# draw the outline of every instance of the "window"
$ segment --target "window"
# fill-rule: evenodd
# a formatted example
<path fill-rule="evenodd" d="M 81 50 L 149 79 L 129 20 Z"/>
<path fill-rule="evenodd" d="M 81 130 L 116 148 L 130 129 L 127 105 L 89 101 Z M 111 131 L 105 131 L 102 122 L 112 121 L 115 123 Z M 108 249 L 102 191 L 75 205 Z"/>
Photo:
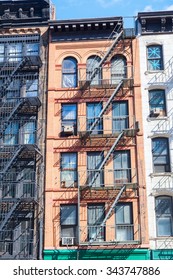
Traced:
<path fill-rule="evenodd" d="M 173 234 L 173 204 L 172 197 L 164 196 L 158 196 L 160 197 L 156 197 L 155 202 L 156 221 L 157 234 L 158 238 L 160 236 L 172 236 Z"/>
<path fill-rule="evenodd" d="M 130 159 L 130 151 L 116 151 L 113 156 L 114 162 L 114 179 L 115 185 L 120 183 L 121 184 L 129 182 L 131 182 L 131 176 Z"/>
<path fill-rule="evenodd" d="M 20 223 L 14 228 L 13 233 L 13 253 L 16 254 L 20 254 L 20 256 L 27 257 L 29 257 L 33 252 L 33 236 L 34 238 L 33 231 L 33 216 L 31 219 L 27 219 L 20 221 Z"/>
<path fill-rule="evenodd" d="M 31 121 L 29 122 L 28 122 L 22 125 L 21 130 L 21 140 L 23 144 L 34 144 L 36 139 L 35 140 L 36 132 L 35 122 Z"/>
<path fill-rule="evenodd" d="M 150 111 L 150 115 L 151 117 L 160 116 L 164 116 L 166 115 L 166 111 L 165 96 L 165 91 L 160 89 L 156 89 L 154 90 L 150 90 L 149 93 L 149 101 Z"/>
<path fill-rule="evenodd" d="M 92 125 L 96 120 L 102 109 L 102 104 L 100 103 L 88 103 L 87 106 L 87 132 L 91 127 Z M 102 119 L 100 119 L 96 126 L 93 128 L 92 133 L 93 134 L 102 134 L 103 132 L 103 123 Z"/>
<path fill-rule="evenodd" d="M 14 62 L 21 61 L 22 59 L 22 43 L 10 43 L 8 46 L 8 52 L 9 60 L 10 62 Z"/>
<path fill-rule="evenodd" d="M 15 99 L 14 98 L 20 97 L 20 93 L 21 81 L 19 79 L 15 78 L 13 78 L 13 82 L 12 80 L 8 87 L 6 93 L 6 97 L 8 100 L 8 102 L 12 102 L 10 101 L 14 102 Z"/>
<path fill-rule="evenodd" d="M 120 56 L 116 56 L 111 59 L 111 82 L 112 84 L 116 84 L 120 82 L 123 78 L 126 78 L 127 74 L 127 67 L 126 58 L 122 56 L 118 55 Z"/>
<path fill-rule="evenodd" d="M 162 46 L 158 45 L 152 45 L 147 47 L 147 54 L 148 66 L 148 70 L 150 71 L 159 70 L 163 70 L 163 63 L 162 50 Z"/>
<path fill-rule="evenodd" d="M 62 130 L 64 133 L 68 133 L 76 135 L 77 131 L 77 105 L 75 104 L 62 104 Z M 67 132 L 65 130 L 65 128 L 69 128 Z"/>
<path fill-rule="evenodd" d="M 4 145 L 13 145 L 18 144 L 18 138 L 19 128 L 19 124 L 16 122 L 12 122 L 14 123 L 11 123 L 7 126 L 5 130 L 4 135 L 3 142 L 4 140 Z"/>
<path fill-rule="evenodd" d="M 5 48 L 4 44 L 0 44 L 0 63 L 3 62 L 4 62 L 5 56 Z"/>
<path fill-rule="evenodd" d="M 98 170 L 104 158 L 103 155 L 103 153 L 97 152 L 88 152 L 87 155 L 87 184 L 91 187 L 103 187 L 104 185 L 104 172 L 103 170 L 99 171 Z"/>
<path fill-rule="evenodd" d="M 169 150 L 168 139 L 166 138 L 154 138 L 152 141 L 152 146 L 153 164 L 154 171 L 155 173 L 164 172 L 170 172 L 170 167 Z"/>
<path fill-rule="evenodd" d="M 87 67 L 86 72 L 87 80 L 90 81 L 91 79 L 91 77 L 93 73 L 98 67 L 101 60 L 101 58 L 97 56 L 90 56 L 87 60 Z M 101 84 L 102 78 L 102 71 L 100 67 L 96 73 L 94 77 L 91 82 L 91 85 L 97 85 Z"/>
<path fill-rule="evenodd" d="M 60 214 L 61 232 L 61 238 L 71 238 L 75 241 L 76 241 L 77 233 L 77 206 L 75 205 L 71 205 L 67 204 L 69 205 L 60 205 Z"/>
<path fill-rule="evenodd" d="M 119 132 L 123 130 L 124 129 L 128 128 L 129 119 L 128 112 L 128 103 L 126 102 L 114 102 L 113 105 L 113 132 Z"/>
<path fill-rule="evenodd" d="M 130 203 L 118 203 L 115 208 L 115 215 L 116 233 L 116 240 L 119 241 L 124 241 L 133 240 L 133 231 L 132 212 L 132 204 Z"/>
<path fill-rule="evenodd" d="M 76 186 L 77 180 L 77 154 L 75 153 L 62 153 L 61 156 L 61 187 L 72 187 Z"/>
<path fill-rule="evenodd" d="M 28 79 L 26 81 L 26 97 L 34 97 L 38 96 L 38 79 L 32 79 L 34 80 Z"/>
<path fill-rule="evenodd" d="M 88 212 L 87 216 L 88 224 L 88 240 L 91 241 L 104 241 L 105 239 L 105 233 L 104 226 L 100 227 L 103 221 L 105 216 L 105 212 L 104 208 L 105 208 L 104 204 L 94 204 L 96 205 L 91 204 L 93 205 L 88 205 Z"/>
<path fill-rule="evenodd" d="M 62 82 L 62 87 L 66 88 L 70 88 L 77 87 L 77 60 L 75 58 L 71 57 L 68 57 L 63 60 L 62 69 L 63 73 Z"/>
<path fill-rule="evenodd" d="M 39 53 L 39 44 L 37 43 L 28 43 L 26 46 L 26 55 L 28 56 L 32 56 L 40 54 Z"/>

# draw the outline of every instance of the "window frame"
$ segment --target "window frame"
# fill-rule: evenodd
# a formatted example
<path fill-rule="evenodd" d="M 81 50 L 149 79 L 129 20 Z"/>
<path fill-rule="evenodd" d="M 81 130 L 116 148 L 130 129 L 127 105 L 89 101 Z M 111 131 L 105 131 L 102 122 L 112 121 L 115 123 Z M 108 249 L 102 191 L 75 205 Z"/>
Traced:
<path fill-rule="evenodd" d="M 88 241 L 100 241 L 104 242 L 105 240 L 105 226 L 101 226 L 103 227 L 100 229 L 100 225 L 101 225 L 105 217 L 105 204 L 103 203 L 99 203 L 93 204 L 93 203 L 91 204 L 87 204 L 87 219 L 88 237 Z M 91 223 L 92 219 L 92 217 L 90 219 L 90 215 L 92 214 L 89 214 L 90 210 L 93 210 L 93 212 L 92 216 L 95 216 L 98 220 L 98 216 L 97 218 L 96 216 L 96 210 L 100 207 L 102 214 L 101 212 L 101 216 L 98 222 L 96 219 L 94 223 Z M 96 234 L 96 239 L 93 239 L 91 236 L 94 234 Z"/>
<path fill-rule="evenodd" d="M 100 102 L 87 102 L 86 105 L 86 126 L 87 131 L 89 130 L 92 125 L 98 117 L 103 108 L 103 104 Z M 103 118 L 101 118 L 98 122 L 97 124 L 92 131 L 91 135 L 92 134 L 103 134 L 104 129 L 103 126 Z M 89 111 L 93 113 L 92 114 L 90 117 Z M 98 111 L 98 115 L 96 117 L 96 111 Z"/>
<path fill-rule="evenodd" d="M 149 95 L 149 103 L 150 117 L 154 117 L 155 116 L 154 113 L 157 108 L 158 108 L 160 112 L 159 115 L 160 116 L 166 117 L 165 116 L 167 115 L 166 102 L 165 90 L 163 89 L 152 89 L 148 91 Z M 156 104 L 156 102 L 162 93 L 162 96 L 163 94 L 161 102 L 163 102 L 163 105 L 158 102 Z M 155 99 L 152 95 L 152 94 L 155 95 L 159 94 L 158 95 L 158 98 L 157 95 Z M 153 98 L 154 102 L 152 104 L 152 100 Z M 153 110 L 153 114 L 152 112 Z"/>
<path fill-rule="evenodd" d="M 130 183 L 132 179 L 131 161 L 131 157 L 130 150 L 118 150 L 113 153 L 113 164 L 114 176 L 114 180 L 115 184 L 121 183 L 119 184 L 126 183 Z M 120 157 L 121 162 L 120 163 L 121 167 L 117 169 L 116 166 L 117 165 L 116 160 L 116 155 L 119 156 L 121 155 L 121 159 Z M 126 163 L 127 167 L 128 168 L 124 168 L 124 163 L 121 161 L 123 160 L 122 156 L 125 155 L 127 159 Z M 120 176 L 115 175 L 117 174 L 120 174 Z"/>
<path fill-rule="evenodd" d="M 64 152 L 60 154 L 61 161 L 60 168 L 61 187 L 77 187 L 78 178 L 77 177 L 78 157 L 77 159 L 78 155 L 77 152 Z M 63 156 L 65 156 L 65 155 L 70 157 L 70 156 L 75 158 L 75 168 L 63 168 Z M 73 180 L 64 180 L 64 178 L 66 178 L 71 177 L 71 175 Z M 68 182 L 72 182 L 69 186 Z M 70 164 L 70 161 L 69 162 Z"/>
<path fill-rule="evenodd" d="M 156 138 L 152 138 L 152 156 L 153 168 L 153 172 L 156 173 L 162 173 L 171 172 L 170 154 L 169 147 L 169 139 L 165 137 L 154 137 Z M 159 153 L 154 152 L 154 142 L 156 142 L 157 141 L 165 141 L 166 145 L 166 153 L 163 153 L 162 155 L 162 151 Z M 166 159 L 166 163 L 165 164 L 161 162 L 158 161 L 158 163 L 153 163 L 160 157 L 158 156 L 167 158 Z M 161 171 L 159 170 L 159 167 L 161 167 L 165 170 Z M 159 144 L 155 144 L 160 148 L 161 147 L 160 143 Z"/>
<path fill-rule="evenodd" d="M 173 236 L 173 198 L 170 196 L 164 195 L 159 196 L 155 197 L 155 210 L 156 226 L 156 236 L 159 237 Z M 159 205 L 159 208 L 157 205 L 157 200 L 160 200 L 158 199 L 163 200 L 170 199 L 170 213 L 160 213 L 162 209 L 161 205 Z M 159 226 L 159 221 L 161 221 L 161 219 L 167 219 L 165 218 L 170 218 L 169 229 L 170 227 L 170 234 L 159 234 L 160 230 L 166 229 L 165 225 L 166 224 L 162 225 L 162 229 L 159 229 L 160 225 Z M 158 213 L 157 211 L 157 207 L 158 207 Z"/>
<path fill-rule="evenodd" d="M 133 216 L 133 206 L 132 202 L 119 202 L 115 207 L 115 237 L 117 241 L 121 241 L 134 240 L 134 233 Z M 117 215 L 118 209 L 119 207 L 123 207 L 123 219 L 124 221 L 118 223 L 117 220 L 118 219 Z M 125 207 L 129 207 L 129 217 L 128 215 L 129 222 L 124 220 L 127 219 L 127 213 L 125 213 Z M 123 234 L 125 236 L 129 236 L 129 238 L 123 238 Z M 119 231 L 121 232 L 118 232 Z"/>
<path fill-rule="evenodd" d="M 86 63 L 86 80 L 89 81 L 90 81 L 90 77 L 95 69 L 97 69 L 99 64 L 101 60 L 100 56 L 96 55 L 92 55 L 88 57 Z M 95 76 L 92 80 L 90 85 L 93 86 L 97 86 L 102 84 L 103 75 L 102 71 L 102 67 L 100 67 L 100 68 Z"/>
<path fill-rule="evenodd" d="M 78 87 L 78 63 L 76 58 L 71 56 L 67 56 L 69 57 L 65 57 L 62 62 L 62 88 L 74 88 Z M 65 77 L 67 78 L 68 77 L 73 78 L 73 84 L 71 85 L 66 84 Z M 69 62 L 73 67 L 68 69 L 65 67 L 65 63 Z M 72 81 L 71 79 L 70 82 Z"/>
<path fill-rule="evenodd" d="M 126 57 L 120 54 L 118 54 L 114 56 L 111 59 L 111 84 L 118 84 L 122 79 L 126 79 L 127 77 L 127 61 Z M 123 67 L 125 68 L 117 67 L 117 65 L 116 60 L 120 65 L 120 60 L 122 64 L 123 62 Z"/>
<path fill-rule="evenodd" d="M 75 244 L 77 240 L 77 234 L 78 218 L 78 213 L 77 204 L 60 204 L 60 234 L 61 238 L 74 238 Z M 75 219 L 74 223 L 73 221 L 68 223 L 62 223 L 62 211 L 63 213 L 62 209 L 65 208 L 63 209 L 68 208 L 66 207 L 70 208 L 74 207 L 75 211 Z M 65 231 L 69 231 L 73 232 L 73 235 L 75 236 L 69 236 L 68 237 L 69 233 L 64 234 Z M 66 217 L 68 218 L 67 214 L 66 212 Z M 71 232 L 70 234 L 72 234 Z"/>
<path fill-rule="evenodd" d="M 149 72 L 158 71 L 164 70 L 163 51 L 163 46 L 158 44 L 150 44 L 152 45 L 148 45 L 147 48 L 146 57 L 147 55 L 147 68 Z M 155 55 L 156 57 L 148 57 L 150 56 L 149 51 L 150 51 L 149 49 L 152 48 L 159 48 L 159 53 L 157 58 L 156 50 L 155 51 Z M 158 66 L 159 65 L 157 68 L 157 62 L 158 64 L 159 62 Z M 155 62 L 155 66 L 153 66 L 154 64 Z M 154 53 L 154 50 L 153 51 Z"/>
<path fill-rule="evenodd" d="M 73 126 L 74 132 L 74 133 L 72 134 L 77 135 L 77 122 L 78 108 L 76 103 L 62 103 L 61 106 L 61 121 L 62 133 L 63 131 L 63 126 L 65 125 L 69 125 Z M 68 110 L 66 110 L 64 111 L 65 106 L 66 108 L 74 106 L 75 110 L 69 110 L 70 111 L 68 112 L 73 112 L 75 116 L 75 118 L 64 118 L 64 112 Z"/>

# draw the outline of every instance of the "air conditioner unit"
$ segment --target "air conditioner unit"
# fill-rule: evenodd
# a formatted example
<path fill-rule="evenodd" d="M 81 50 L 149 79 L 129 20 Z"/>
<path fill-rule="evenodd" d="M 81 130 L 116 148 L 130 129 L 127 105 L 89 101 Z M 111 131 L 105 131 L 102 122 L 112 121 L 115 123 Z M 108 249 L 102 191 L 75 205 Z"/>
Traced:
<path fill-rule="evenodd" d="M 61 241 L 62 243 L 62 245 L 66 245 L 70 246 L 74 245 L 74 239 L 76 238 L 72 237 L 62 237 Z"/>
<path fill-rule="evenodd" d="M 159 108 L 154 108 L 156 109 L 152 109 L 150 112 L 150 115 L 153 116 L 159 116 L 161 111 Z"/>
<path fill-rule="evenodd" d="M 64 125 L 63 128 L 63 132 L 66 134 L 73 134 L 74 132 L 74 126 L 72 125 Z"/>

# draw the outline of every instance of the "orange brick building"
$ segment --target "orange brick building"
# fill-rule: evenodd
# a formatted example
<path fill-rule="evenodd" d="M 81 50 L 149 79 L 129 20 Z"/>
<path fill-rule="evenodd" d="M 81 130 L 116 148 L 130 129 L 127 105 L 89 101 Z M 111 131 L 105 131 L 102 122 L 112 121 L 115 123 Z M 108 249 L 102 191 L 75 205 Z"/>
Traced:
<path fill-rule="evenodd" d="M 122 17 L 75 20 L 51 21 L 49 27 L 50 33 L 48 71 L 48 108 L 46 148 L 46 176 L 45 199 L 45 234 L 44 259 L 148 259 L 148 238 L 144 168 L 142 120 L 138 50 L 138 43 L 135 37 L 133 29 L 124 29 Z"/>

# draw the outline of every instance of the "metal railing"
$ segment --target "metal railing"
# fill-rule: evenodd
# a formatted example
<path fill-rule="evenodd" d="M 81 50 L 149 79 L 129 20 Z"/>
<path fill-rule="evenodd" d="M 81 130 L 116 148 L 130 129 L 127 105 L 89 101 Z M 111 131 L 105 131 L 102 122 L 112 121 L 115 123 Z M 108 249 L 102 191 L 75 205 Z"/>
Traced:
<path fill-rule="evenodd" d="M 133 184 L 137 184 L 137 176 L 136 169 L 134 168 L 122 168 L 120 169 L 110 169 L 106 170 L 106 169 L 100 171 L 99 169 L 82 170 L 76 171 L 68 170 L 70 171 L 61 171 L 60 177 L 57 181 L 58 185 L 62 188 L 77 188 L 79 187 L 104 189 L 105 188 L 116 188 L 120 187 L 125 184 L 126 185 L 130 187 L 128 188 L 133 188 Z"/>
<path fill-rule="evenodd" d="M 15 259 L 31 259 L 33 258 L 34 240 L 34 230 L 29 228 L 28 227 L 25 231 L 21 231 L 16 229 L 10 230 L 4 230 L 0 232 L 0 259 L 10 258 Z"/>
<path fill-rule="evenodd" d="M 110 135 L 115 134 L 119 134 L 121 131 L 126 130 L 135 129 L 136 127 L 136 125 L 135 116 L 123 115 L 125 116 L 110 117 L 106 115 L 105 115 L 100 118 L 94 117 L 88 117 L 82 116 L 77 119 L 77 127 L 78 133 L 85 133 L 89 132 L 90 128 L 94 122 L 98 119 L 98 123 L 93 130 L 91 134 L 91 135 L 100 134 L 106 134 Z"/>
<path fill-rule="evenodd" d="M 36 199 L 37 197 L 37 191 L 36 180 L 36 176 L 35 171 L 23 170 L 23 172 L 8 172 L 4 174 L 3 178 L 0 183 L 0 200 L 7 199 L 11 199 L 11 200 L 20 198 L 21 199 L 28 199 L 26 198 L 32 199 Z"/>
<path fill-rule="evenodd" d="M 119 244 L 117 243 L 124 244 L 139 244 L 140 242 L 140 228 L 139 224 L 130 224 L 126 225 L 108 225 L 104 226 L 96 225 L 91 225 L 80 227 L 80 239 L 79 243 L 83 243 L 85 244 L 87 243 L 91 245 L 104 244 L 106 243 L 111 244 Z"/>

